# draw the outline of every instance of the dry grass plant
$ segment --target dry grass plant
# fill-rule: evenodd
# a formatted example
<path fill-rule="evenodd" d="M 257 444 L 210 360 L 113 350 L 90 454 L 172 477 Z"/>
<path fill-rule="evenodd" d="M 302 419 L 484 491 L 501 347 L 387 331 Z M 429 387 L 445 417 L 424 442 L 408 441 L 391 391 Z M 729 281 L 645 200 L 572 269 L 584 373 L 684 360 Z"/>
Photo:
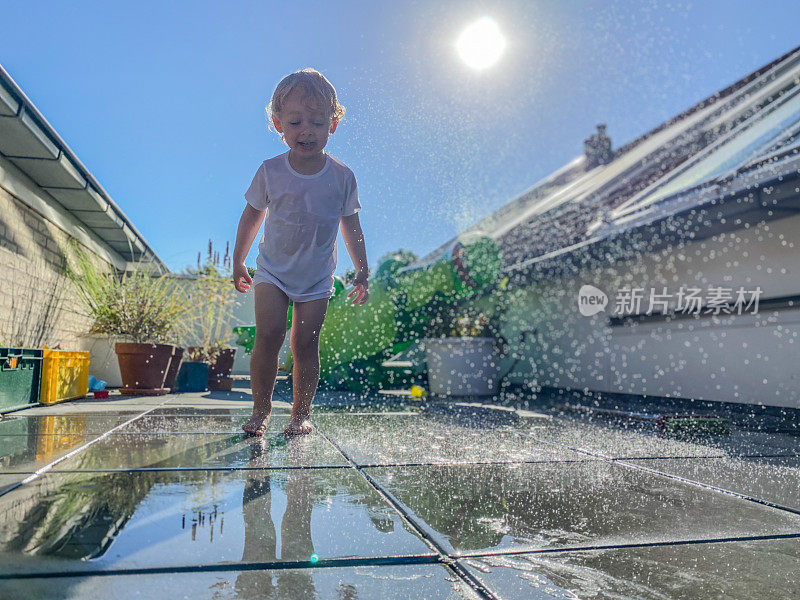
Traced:
<path fill-rule="evenodd" d="M 67 272 L 75 287 L 82 305 L 93 321 L 89 332 L 136 343 L 173 343 L 181 333 L 182 322 L 192 309 L 191 299 L 165 275 L 151 274 L 149 263 L 139 263 L 134 270 L 120 274 L 99 269 L 80 248 L 74 248 L 73 255 L 68 262 Z"/>
<path fill-rule="evenodd" d="M 211 364 L 215 363 L 221 351 L 232 347 L 235 337 L 232 330 L 233 313 L 236 303 L 233 293 L 232 279 L 212 264 L 207 264 L 194 273 L 193 281 L 195 288 L 193 304 L 187 323 L 195 332 L 196 347 L 188 351 L 189 360 L 209 362 Z"/>

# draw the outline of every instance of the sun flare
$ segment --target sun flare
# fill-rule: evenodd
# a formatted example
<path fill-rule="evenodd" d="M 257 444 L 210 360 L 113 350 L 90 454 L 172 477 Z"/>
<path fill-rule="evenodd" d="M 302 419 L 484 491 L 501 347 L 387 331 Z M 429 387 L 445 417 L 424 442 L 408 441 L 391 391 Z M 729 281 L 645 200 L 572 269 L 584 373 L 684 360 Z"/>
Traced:
<path fill-rule="evenodd" d="M 491 17 L 483 17 L 467 27 L 460 35 L 456 44 L 457 50 L 462 60 L 470 67 L 477 70 L 485 69 L 495 64 L 503 54 L 506 44 L 505 40 L 496 22 Z"/>

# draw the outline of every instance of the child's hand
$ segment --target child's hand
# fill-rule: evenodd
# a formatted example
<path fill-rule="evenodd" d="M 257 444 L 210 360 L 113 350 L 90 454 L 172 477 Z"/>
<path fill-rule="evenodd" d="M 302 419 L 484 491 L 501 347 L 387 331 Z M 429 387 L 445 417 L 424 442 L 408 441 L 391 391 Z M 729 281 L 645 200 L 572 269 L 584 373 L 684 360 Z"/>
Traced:
<path fill-rule="evenodd" d="M 351 302 L 351 306 L 357 304 L 362 305 L 368 300 L 369 295 L 368 286 L 369 286 L 368 279 L 368 275 L 367 271 L 362 273 L 357 273 L 353 281 L 355 288 L 347 296 L 348 299 L 355 294 L 356 295 L 355 299 Z"/>
<path fill-rule="evenodd" d="M 244 263 L 234 265 L 232 277 L 236 290 L 242 293 L 248 293 L 253 281 Z"/>

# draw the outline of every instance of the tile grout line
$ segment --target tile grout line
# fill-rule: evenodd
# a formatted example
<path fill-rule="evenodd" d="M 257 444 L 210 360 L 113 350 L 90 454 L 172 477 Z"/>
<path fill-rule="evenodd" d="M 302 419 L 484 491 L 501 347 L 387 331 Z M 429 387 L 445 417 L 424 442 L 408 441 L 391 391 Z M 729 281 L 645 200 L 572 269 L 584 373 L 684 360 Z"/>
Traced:
<path fill-rule="evenodd" d="M 52 470 L 55 466 L 79 453 L 87 448 L 112 434 L 116 430 L 125 426 L 141 418 L 153 410 L 164 404 L 158 404 L 138 415 L 102 434 L 96 438 L 62 456 L 48 464 L 36 470 L 32 474 L 21 481 L 0 492 L 0 497 L 20 487 L 33 481 Z"/>
<path fill-rule="evenodd" d="M 356 462 L 323 430 L 314 424 L 318 432 L 341 453 L 345 459 L 370 485 L 386 502 L 390 504 L 399 515 L 439 557 L 440 564 L 448 568 L 478 594 L 487 600 L 500 600 L 500 598 L 471 573 L 464 568 L 443 549 L 427 532 L 423 530 L 394 497 L 391 493 L 386 490 L 368 473 L 362 470 Z"/>
<path fill-rule="evenodd" d="M 459 554 L 453 557 L 460 560 L 498 556 L 517 556 L 524 555 L 557 554 L 573 552 L 612 550 L 622 550 L 640 548 L 647 548 L 696 545 L 722 543 L 732 543 L 754 541 L 775 541 L 793 539 L 800 539 L 800 533 L 789 533 L 787 534 L 780 534 L 757 536 L 744 536 L 687 540 L 645 542 L 626 544 L 616 544 L 534 549 L 524 550 L 502 550 Z"/>
<path fill-rule="evenodd" d="M 401 555 L 385 557 L 349 557 L 321 559 L 316 563 L 311 564 L 307 561 L 242 562 L 202 565 L 188 565 L 168 567 L 138 567 L 99 570 L 34 572 L 24 573 L 0 573 L 0 580 L 19 579 L 40 579 L 66 577 L 84 577 L 159 574 L 219 572 L 244 571 L 331 568 L 368 566 L 391 566 L 440 564 L 440 559 L 435 553 L 427 554 Z"/>
<path fill-rule="evenodd" d="M 760 499 L 746 494 L 708 484 L 665 472 L 649 467 L 629 463 L 622 461 L 617 461 L 622 465 L 626 467 L 643 471 L 706 489 L 715 491 L 769 507 L 794 514 L 800 515 L 800 509 L 796 509 L 769 501 Z"/>
<path fill-rule="evenodd" d="M 721 493 L 779 510 L 800 515 L 800 510 L 756 498 L 748 495 L 707 484 L 664 472 L 648 467 L 632 464 L 624 461 L 639 460 L 638 458 L 614 458 L 598 452 L 594 452 L 560 443 L 546 441 L 538 438 L 531 434 L 527 434 L 537 441 L 546 444 L 564 448 L 590 456 L 612 464 L 619 464 L 627 468 L 646 472 L 666 478 L 676 480 L 687 484 Z M 728 458 L 726 454 L 709 458 Z"/>
<path fill-rule="evenodd" d="M 293 466 L 288 465 L 284 466 L 254 467 L 225 467 L 221 466 L 173 467 L 142 467 L 120 468 L 96 469 L 62 469 L 55 472 L 58 473 L 124 473 L 147 472 L 176 472 L 185 471 L 189 472 L 204 471 L 289 471 L 315 470 L 336 469 L 348 469 L 351 465 L 311 465 Z M 0 473 L 0 475 L 6 475 L 26 474 L 30 472 L 22 473 Z"/>

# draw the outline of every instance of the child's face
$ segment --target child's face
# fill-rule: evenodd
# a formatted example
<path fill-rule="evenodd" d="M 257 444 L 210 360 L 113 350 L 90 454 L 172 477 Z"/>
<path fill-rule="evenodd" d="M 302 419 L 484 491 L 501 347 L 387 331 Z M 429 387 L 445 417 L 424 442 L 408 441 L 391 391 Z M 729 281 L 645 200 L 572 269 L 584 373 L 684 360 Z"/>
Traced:
<path fill-rule="evenodd" d="M 283 107 L 279 115 L 273 115 L 273 122 L 276 130 L 284 135 L 285 141 L 293 151 L 301 156 L 310 158 L 321 154 L 328 141 L 329 135 L 335 131 L 337 124 L 324 110 L 320 110 L 317 105 L 298 90 L 294 88 L 285 99 Z"/>

